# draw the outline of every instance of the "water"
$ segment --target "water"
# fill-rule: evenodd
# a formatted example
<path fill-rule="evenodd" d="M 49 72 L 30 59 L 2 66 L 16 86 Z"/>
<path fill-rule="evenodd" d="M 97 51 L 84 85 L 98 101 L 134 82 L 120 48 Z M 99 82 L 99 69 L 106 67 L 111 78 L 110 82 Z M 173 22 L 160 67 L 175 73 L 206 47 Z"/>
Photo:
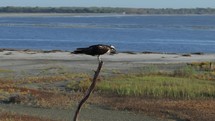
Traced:
<path fill-rule="evenodd" d="M 118 51 L 129 51 L 140 52 L 147 51 L 158 52 L 181 53 L 198 52 L 211 53 L 215 52 L 214 45 L 215 47 L 215 16 L 204 15 L 206 16 L 51 16 L 43 17 L 45 16 L 28 17 L 24 16 L 12 17 L 0 17 L 0 48 L 30 49 L 34 49 L 51 50 L 56 49 L 73 51 L 76 47 L 83 47 L 99 43 L 115 45 Z"/>

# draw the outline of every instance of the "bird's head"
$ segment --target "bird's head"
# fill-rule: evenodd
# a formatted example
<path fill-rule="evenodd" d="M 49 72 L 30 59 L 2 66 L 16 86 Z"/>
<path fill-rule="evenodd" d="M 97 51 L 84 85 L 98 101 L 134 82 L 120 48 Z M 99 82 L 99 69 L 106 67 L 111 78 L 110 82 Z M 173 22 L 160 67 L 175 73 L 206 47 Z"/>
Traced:
<path fill-rule="evenodd" d="M 112 45 L 110 45 L 110 54 L 116 54 L 116 50 L 114 46 Z"/>

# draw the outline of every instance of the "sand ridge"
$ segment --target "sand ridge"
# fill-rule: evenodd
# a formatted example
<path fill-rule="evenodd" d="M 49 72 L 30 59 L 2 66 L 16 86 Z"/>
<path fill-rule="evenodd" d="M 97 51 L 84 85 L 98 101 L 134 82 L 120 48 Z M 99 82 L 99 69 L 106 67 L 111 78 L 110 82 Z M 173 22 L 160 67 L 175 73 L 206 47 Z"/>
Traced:
<path fill-rule="evenodd" d="M 141 53 L 137 53 L 133 54 L 125 53 L 117 53 L 119 54 L 111 55 L 104 55 L 100 57 L 105 61 L 120 62 L 149 63 L 185 63 L 192 62 L 211 61 L 215 61 L 215 54 L 172 54 L 152 53 L 147 54 Z M 20 51 L 3 51 L 1 52 L 0 53 L 0 59 L 3 60 L 8 60 L 12 59 L 17 60 L 61 60 L 80 61 L 95 61 L 96 59 L 97 58 L 92 56 L 80 54 L 73 54 L 70 52 L 47 52 L 49 53 L 40 52 L 28 51 L 30 52 Z"/>

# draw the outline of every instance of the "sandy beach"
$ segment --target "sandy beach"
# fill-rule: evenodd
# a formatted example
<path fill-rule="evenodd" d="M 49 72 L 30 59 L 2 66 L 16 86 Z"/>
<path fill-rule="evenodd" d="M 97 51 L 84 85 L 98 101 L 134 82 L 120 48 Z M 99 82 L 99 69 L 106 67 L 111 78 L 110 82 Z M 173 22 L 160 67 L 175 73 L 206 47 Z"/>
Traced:
<path fill-rule="evenodd" d="M 102 55 L 101 57 L 104 62 L 108 64 L 110 63 L 114 64 L 115 63 L 130 63 L 137 64 L 135 63 L 142 64 L 156 64 L 162 63 L 166 64 L 175 63 L 183 63 L 198 62 L 211 61 L 215 61 L 215 54 L 176 54 L 148 53 L 131 53 L 133 54 L 127 53 L 117 53 L 119 54 L 111 55 Z M 55 61 L 67 61 L 79 63 L 84 64 L 84 63 L 89 64 L 96 64 L 97 60 L 97 56 L 92 56 L 81 54 L 73 54 L 70 52 L 53 52 L 27 51 L 21 51 L 23 50 L 17 51 L 8 51 L 8 50 L 0 52 L 0 59 L 1 61 L 0 66 L 6 65 L 2 62 L 15 61 L 22 61 L 20 60 L 27 61 L 36 61 L 40 60 Z"/>
<path fill-rule="evenodd" d="M 176 54 L 148 53 L 117 53 L 119 54 L 111 55 L 104 55 L 103 54 L 102 59 L 107 62 L 125 62 L 152 63 L 184 63 L 193 62 L 210 61 L 214 61 L 215 59 L 215 54 Z M 0 59 L 3 60 L 23 60 L 60 60 L 83 61 L 95 61 L 96 57 L 86 55 L 82 54 L 73 54 L 70 52 L 55 52 L 49 51 L 51 52 L 35 51 L 21 51 L 23 50 L 17 51 L 9 51 L 8 50 L 0 52 Z"/>
<path fill-rule="evenodd" d="M 69 70 L 76 72 L 76 71 L 81 72 L 86 72 L 95 68 L 96 68 L 97 64 L 97 57 L 95 56 L 71 54 L 71 52 L 55 52 L 21 51 L 9 51 L 8 50 L 0 52 L 0 58 L 1 62 L 0 64 L 0 68 L 11 69 L 15 71 L 20 70 L 21 70 L 50 67 L 54 65 L 63 66 L 61 67 L 69 68 Z M 148 64 L 178 64 L 176 63 L 184 64 L 194 62 L 211 62 L 215 61 L 215 54 L 161 54 L 151 53 L 147 54 L 141 53 L 135 53 L 131 54 L 127 53 L 117 53 L 119 54 L 111 55 L 105 55 L 101 56 L 102 60 L 106 63 L 104 65 L 107 70 L 134 70 L 134 68 L 140 68 Z"/>

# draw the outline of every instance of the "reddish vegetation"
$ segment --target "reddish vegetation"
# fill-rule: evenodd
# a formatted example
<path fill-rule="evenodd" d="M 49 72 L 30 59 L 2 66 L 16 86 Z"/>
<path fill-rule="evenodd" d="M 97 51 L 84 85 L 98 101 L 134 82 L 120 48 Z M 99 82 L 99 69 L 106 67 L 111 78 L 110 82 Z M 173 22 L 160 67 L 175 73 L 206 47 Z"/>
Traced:
<path fill-rule="evenodd" d="M 41 118 L 30 116 L 24 115 L 20 115 L 5 113 L 4 113 L 0 115 L 0 121 L 53 121 L 55 120 Z"/>
<path fill-rule="evenodd" d="M 116 109 L 125 110 L 130 110 L 140 112 L 142 112 L 148 115 L 150 115 L 163 118 L 171 118 L 175 119 L 175 118 L 187 121 L 214 121 L 215 117 L 215 109 L 214 111 L 215 104 L 215 100 L 179 100 L 159 99 L 152 99 L 133 97 L 99 97 L 95 98 L 91 98 L 91 103 L 103 104 L 107 106 L 109 106 Z"/>

